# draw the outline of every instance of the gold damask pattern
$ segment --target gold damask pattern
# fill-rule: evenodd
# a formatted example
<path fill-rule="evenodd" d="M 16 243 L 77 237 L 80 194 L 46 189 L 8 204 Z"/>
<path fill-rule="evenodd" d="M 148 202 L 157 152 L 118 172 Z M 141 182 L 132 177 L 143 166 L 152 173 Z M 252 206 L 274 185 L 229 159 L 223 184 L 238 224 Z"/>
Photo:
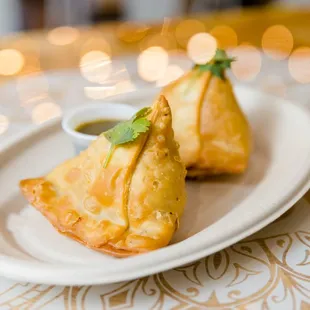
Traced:
<path fill-rule="evenodd" d="M 63 287 L 27 284 L 15 284 L 3 291 L 0 295 L 0 309 L 43 309 L 49 305 L 49 309 L 126 309 L 130 308 L 139 309 L 274 309 L 310 309 L 310 231 L 298 231 L 293 233 L 282 234 L 266 238 L 260 238 L 249 241 L 244 241 L 194 263 L 167 272 L 128 282 L 104 286 Z"/>

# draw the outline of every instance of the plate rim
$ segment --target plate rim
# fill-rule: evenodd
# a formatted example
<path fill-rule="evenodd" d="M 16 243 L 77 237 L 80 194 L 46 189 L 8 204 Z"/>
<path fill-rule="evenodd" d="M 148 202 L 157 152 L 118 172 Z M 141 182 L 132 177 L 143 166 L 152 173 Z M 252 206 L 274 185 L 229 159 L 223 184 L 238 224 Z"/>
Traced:
<path fill-rule="evenodd" d="M 63 285 L 88 285 L 105 284 L 131 280 L 171 269 L 181 265 L 187 264 L 202 258 L 229 246 L 251 235 L 272 222 L 284 213 L 296 203 L 307 192 L 310 187 L 310 177 L 308 169 L 303 178 L 300 178 L 296 186 L 278 202 L 275 211 L 265 217 L 254 225 L 240 232 L 225 240 L 214 245 L 209 246 L 199 251 L 171 259 L 167 262 L 156 264 L 155 266 L 149 265 L 145 268 L 129 270 L 125 272 L 104 272 L 99 276 L 100 271 L 98 266 L 85 266 L 65 264 L 66 263 L 53 264 L 39 261 L 37 262 L 27 261 L 10 257 L 8 263 L 8 256 L 0 254 L 0 274 L 7 277 L 20 281 L 24 281 L 36 283 Z M 32 126 L 25 131 L 13 135 L 0 144 L 0 156 L 15 145 L 30 137 L 40 133 L 41 130 L 45 130 L 57 125 L 61 121 L 61 117 L 57 117 L 42 124 Z M 310 122 L 310 111 L 304 105 L 281 98 L 244 86 L 238 86 L 234 88 L 242 88 L 270 98 L 293 106 L 301 110 L 306 114 Z M 116 101 L 120 95 L 108 98 L 109 101 Z M 58 277 L 61 272 L 62 277 Z M 151 91 L 150 88 L 145 91 Z M 58 270 L 54 275 L 54 271 Z"/>

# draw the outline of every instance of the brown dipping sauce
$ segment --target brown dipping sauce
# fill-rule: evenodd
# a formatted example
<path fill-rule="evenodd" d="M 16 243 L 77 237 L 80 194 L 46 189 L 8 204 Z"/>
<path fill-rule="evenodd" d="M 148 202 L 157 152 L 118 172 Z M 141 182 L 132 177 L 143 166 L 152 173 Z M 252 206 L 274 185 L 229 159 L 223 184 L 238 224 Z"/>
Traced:
<path fill-rule="evenodd" d="M 110 129 L 116 125 L 121 121 L 119 120 L 106 120 L 101 119 L 97 120 L 96 120 L 78 125 L 75 129 L 77 132 L 89 135 L 100 135 L 101 133 L 106 131 Z"/>

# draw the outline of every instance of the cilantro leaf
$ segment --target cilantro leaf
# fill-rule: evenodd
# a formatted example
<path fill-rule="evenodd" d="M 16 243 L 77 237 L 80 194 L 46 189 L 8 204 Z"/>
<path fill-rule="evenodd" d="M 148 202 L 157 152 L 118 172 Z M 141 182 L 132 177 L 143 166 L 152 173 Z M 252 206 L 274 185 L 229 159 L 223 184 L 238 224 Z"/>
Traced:
<path fill-rule="evenodd" d="M 130 122 L 126 121 L 118 124 L 116 126 L 109 130 L 104 133 L 104 136 L 112 143 L 116 145 L 117 145 L 129 142 L 133 140 L 134 131 L 130 126 Z"/>
<path fill-rule="evenodd" d="M 146 117 L 152 110 L 149 108 L 143 108 L 134 115 L 130 120 L 119 123 L 117 125 L 102 134 L 106 137 L 106 138 L 111 144 L 109 151 L 107 155 L 103 166 L 106 168 L 109 161 L 116 146 L 134 141 L 140 134 L 148 131 L 150 127 L 151 123 Z"/>
<path fill-rule="evenodd" d="M 210 71 L 213 75 L 218 77 L 222 79 L 225 79 L 224 73 L 226 68 L 227 69 L 231 68 L 231 63 L 237 59 L 229 57 L 228 56 L 226 52 L 226 51 L 221 49 L 217 49 L 215 55 L 211 61 L 205 64 L 201 65 L 195 65 L 194 69 L 198 69 L 201 71 Z"/>
<path fill-rule="evenodd" d="M 141 133 L 148 131 L 148 130 L 150 126 L 150 121 L 145 118 L 139 118 L 141 119 L 136 119 L 132 124 L 132 129 L 134 130 L 135 134 L 139 135 Z"/>
<path fill-rule="evenodd" d="M 151 108 L 147 107 L 145 107 L 143 108 L 136 113 L 132 118 L 133 121 L 139 118 L 141 118 L 145 117 L 150 114 L 151 110 Z"/>

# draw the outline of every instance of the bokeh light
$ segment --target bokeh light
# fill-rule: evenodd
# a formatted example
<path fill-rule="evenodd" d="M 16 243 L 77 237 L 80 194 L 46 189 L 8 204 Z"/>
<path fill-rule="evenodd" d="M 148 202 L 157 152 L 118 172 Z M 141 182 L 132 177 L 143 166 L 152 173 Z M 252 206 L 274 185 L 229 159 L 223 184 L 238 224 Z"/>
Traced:
<path fill-rule="evenodd" d="M 22 69 L 24 65 L 24 58 L 23 54 L 19 51 L 15 49 L 4 49 L 0 51 L 0 74 L 5 76 L 14 75 L 20 72 Z"/>
<path fill-rule="evenodd" d="M 216 38 L 218 45 L 219 48 L 223 48 L 223 49 L 236 47 L 238 43 L 238 38 L 236 33 L 232 27 L 225 25 L 221 25 L 214 27 L 210 32 L 210 34 L 215 38 Z"/>
<path fill-rule="evenodd" d="M 262 47 L 265 53 L 270 57 L 276 60 L 281 60 L 287 58 L 291 52 L 293 48 L 294 42 L 293 36 L 289 29 L 282 25 L 275 25 L 268 28 L 264 33 L 262 39 Z"/>
<path fill-rule="evenodd" d="M 11 71 L 17 71 L 14 74 L 21 76 L 22 75 L 40 70 L 40 56 L 42 52 L 42 45 L 37 38 L 33 37 L 30 33 L 15 33 L 13 39 L 8 36 L 8 42 L 3 44 L 7 46 L 7 49 L 14 50 L 14 54 L 13 58 L 18 60 L 17 62 L 9 63 L 9 65 L 14 65 L 15 69 Z M 8 56 L 9 62 L 12 57 L 12 52 Z M 1 64 L 0 71 L 2 67 L 2 62 Z M 2 39 L 5 40 L 5 38 Z"/>
<path fill-rule="evenodd" d="M 167 50 L 177 49 L 177 45 L 176 40 L 174 36 L 170 34 L 166 34 L 164 35 L 159 33 L 149 36 L 147 36 L 140 44 L 141 51 L 154 46 L 159 46 Z"/>
<path fill-rule="evenodd" d="M 162 77 L 166 71 L 169 61 L 169 57 L 167 51 L 161 47 L 155 46 L 147 49 L 140 53 L 137 60 L 138 73 L 143 79 L 150 82 L 155 81 Z"/>
<path fill-rule="evenodd" d="M 106 53 L 98 50 L 94 50 L 87 53 L 81 57 L 80 62 L 80 69 L 83 76 L 88 80 L 92 82 L 103 84 L 112 72 L 112 68 L 110 56 Z"/>
<path fill-rule="evenodd" d="M 1 115 L 0 113 L 0 135 L 6 132 L 9 126 L 9 121 L 8 117 L 4 116 L 6 115 Z"/>
<path fill-rule="evenodd" d="M 257 76 L 261 69 L 262 63 L 262 57 L 260 51 L 255 47 L 247 43 L 243 43 L 231 51 L 232 56 L 236 57 L 236 61 L 232 62 L 232 71 L 236 78 L 242 81 L 249 81 L 253 80 Z"/>
<path fill-rule="evenodd" d="M 77 40 L 79 36 L 79 32 L 76 28 L 65 26 L 61 27 L 58 27 L 49 31 L 47 35 L 47 39 L 51 44 L 61 46 L 67 45 L 72 43 Z"/>
<path fill-rule="evenodd" d="M 187 48 L 187 52 L 188 56 L 194 63 L 199 64 L 204 64 L 209 61 L 213 58 L 216 52 L 217 46 L 217 42 L 215 38 L 209 34 L 207 33 L 197 33 L 189 40 Z"/>
<path fill-rule="evenodd" d="M 293 52 L 289 58 L 288 63 L 289 71 L 293 78 L 297 81 L 303 84 L 310 83 L 310 48 L 308 47 L 300 47 L 293 51 Z"/>
<path fill-rule="evenodd" d="M 80 53 L 82 56 L 89 52 L 94 51 L 99 51 L 103 52 L 111 57 L 111 47 L 107 40 L 103 36 L 102 32 L 93 30 L 89 33 L 85 33 L 86 38 L 85 36 L 86 41 L 81 47 Z"/>
<path fill-rule="evenodd" d="M 32 119 L 34 123 L 39 124 L 56 117 L 61 116 L 62 112 L 60 106 L 52 102 L 45 102 L 37 105 L 35 107 L 32 111 Z"/>
<path fill-rule="evenodd" d="M 126 23 L 122 23 L 117 29 L 117 32 L 116 32 L 119 39 L 127 43 L 131 43 L 139 41 L 143 39 L 146 35 L 149 29 L 149 28 L 146 24 L 137 22 L 124 22 Z"/>
<path fill-rule="evenodd" d="M 203 23 L 197 20 L 193 19 L 188 19 L 180 22 L 176 27 L 175 32 L 175 36 L 177 41 L 180 45 L 181 47 L 185 48 L 187 45 L 190 38 L 197 33 L 205 32 L 205 27 Z"/>
<path fill-rule="evenodd" d="M 162 87 L 174 81 L 180 77 L 184 74 L 184 71 L 180 66 L 176 65 L 168 65 L 167 69 L 162 78 L 159 79 L 156 84 L 157 86 Z"/>

